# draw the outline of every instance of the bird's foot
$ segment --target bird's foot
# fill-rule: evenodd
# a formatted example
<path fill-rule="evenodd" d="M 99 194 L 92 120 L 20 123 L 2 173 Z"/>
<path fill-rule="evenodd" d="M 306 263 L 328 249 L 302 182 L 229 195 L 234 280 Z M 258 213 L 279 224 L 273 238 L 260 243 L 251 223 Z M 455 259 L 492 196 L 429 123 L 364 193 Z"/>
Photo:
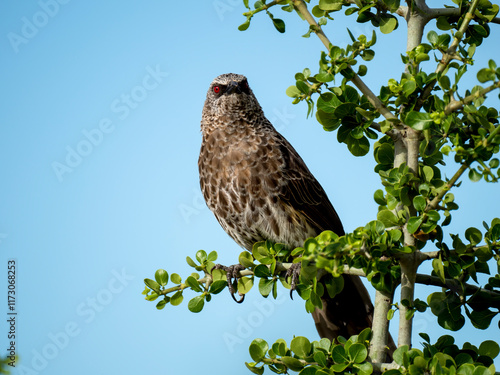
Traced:
<path fill-rule="evenodd" d="M 288 277 L 291 277 L 290 287 L 291 286 L 290 292 L 290 296 L 292 300 L 293 298 L 293 291 L 296 290 L 296 287 L 299 280 L 299 277 L 301 269 L 301 264 L 300 262 L 298 263 L 293 263 L 287 271 L 284 278 L 288 280 Z"/>
<path fill-rule="evenodd" d="M 220 264 L 217 264 L 214 269 L 220 269 L 225 270 L 227 279 L 228 287 L 230 294 L 234 301 L 238 303 L 242 303 L 244 301 L 245 295 L 238 292 L 239 296 L 241 297 L 239 300 L 235 298 L 236 291 L 234 287 L 233 282 L 238 279 L 238 273 L 246 268 L 239 264 L 228 266 L 224 266 Z"/>

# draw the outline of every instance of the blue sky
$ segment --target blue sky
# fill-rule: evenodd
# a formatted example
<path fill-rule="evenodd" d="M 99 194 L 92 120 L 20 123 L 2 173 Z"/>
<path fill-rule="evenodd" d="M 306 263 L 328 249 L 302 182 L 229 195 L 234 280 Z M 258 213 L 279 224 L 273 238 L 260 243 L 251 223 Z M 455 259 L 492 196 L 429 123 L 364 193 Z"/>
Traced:
<path fill-rule="evenodd" d="M 190 7 L 185 3 L 154 0 L 143 2 L 43 0 L 35 2 L 1 2 L 0 7 L 0 52 L 1 60 L 0 163 L 3 180 L 0 197 L 0 284 L 5 292 L 7 260 L 15 258 L 17 270 L 16 316 L 16 345 L 20 359 L 13 374 L 185 373 L 213 373 L 223 366 L 235 373 L 248 373 L 243 362 L 251 360 L 247 349 L 253 338 L 290 340 L 295 334 L 318 338 L 311 318 L 306 314 L 302 300 L 290 301 L 284 289 L 277 301 L 263 299 L 253 292 L 242 305 L 235 304 L 225 292 L 212 300 L 199 315 L 188 312 L 186 303 L 159 311 L 142 297 L 143 278 L 152 276 L 158 267 L 187 276 L 191 271 L 184 259 L 201 249 L 218 251 L 220 263 L 233 264 L 241 250 L 223 231 L 204 204 L 199 190 L 197 160 L 201 140 L 199 123 L 206 90 L 214 77 L 227 71 L 246 75 L 267 116 L 297 149 L 330 196 L 348 231 L 373 220 L 377 210 L 372 193 L 381 186 L 371 157 L 357 159 L 307 115 L 305 105 L 294 106 L 284 93 L 295 73 L 308 66 L 314 72 L 322 45 L 317 38 L 301 38 L 308 26 L 290 14 L 274 13 L 287 22 L 287 34 L 278 34 L 265 14 L 255 18 L 246 33 L 236 29 L 244 21 L 242 4 L 235 0 L 205 1 Z M 450 231 L 456 234 L 499 215 L 498 186 L 466 181 L 454 193 L 462 211 L 454 217 Z M 403 66 L 399 57 L 406 50 L 404 24 L 390 36 L 377 35 L 379 42 L 366 82 L 375 87 L 399 76 Z M 457 341 L 476 343 L 498 337 L 498 327 L 479 332 L 469 326 L 457 335 Z M 429 312 L 416 317 L 415 332 L 428 331 L 434 341 L 444 332 Z M 337 45 L 349 42 L 345 20 L 341 16 L 325 30 Z M 498 48 L 491 41 L 486 48 L 478 50 L 478 62 L 470 71 L 477 71 L 487 58 L 499 58 Z M 371 26 L 354 24 L 349 27 L 354 34 L 371 34 Z M 7 348 L 7 325 L 1 324 L 2 354 Z M 498 98 L 494 95 L 488 103 L 498 108 Z M 424 296 L 426 290 L 420 287 L 417 294 Z"/>

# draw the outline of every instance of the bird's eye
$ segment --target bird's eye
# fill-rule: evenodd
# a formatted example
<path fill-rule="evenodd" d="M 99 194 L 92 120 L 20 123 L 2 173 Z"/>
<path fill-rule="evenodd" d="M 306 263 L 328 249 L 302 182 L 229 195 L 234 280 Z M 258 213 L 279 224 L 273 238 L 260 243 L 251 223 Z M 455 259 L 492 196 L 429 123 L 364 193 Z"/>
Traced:
<path fill-rule="evenodd" d="M 221 90 L 220 86 L 214 86 L 213 89 L 214 93 L 218 94 L 218 92 L 219 94 Z"/>

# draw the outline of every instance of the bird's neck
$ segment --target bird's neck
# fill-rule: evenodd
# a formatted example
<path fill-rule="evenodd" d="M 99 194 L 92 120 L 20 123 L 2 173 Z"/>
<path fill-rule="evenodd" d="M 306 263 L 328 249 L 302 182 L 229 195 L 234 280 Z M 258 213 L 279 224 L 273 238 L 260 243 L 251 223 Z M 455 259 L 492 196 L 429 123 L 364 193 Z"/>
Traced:
<path fill-rule="evenodd" d="M 205 116 L 204 117 L 201 124 L 201 129 L 204 137 L 207 137 L 215 131 L 222 132 L 228 137 L 253 134 L 262 132 L 271 125 L 262 113 L 242 116 L 241 113 L 227 113 L 223 115 Z"/>

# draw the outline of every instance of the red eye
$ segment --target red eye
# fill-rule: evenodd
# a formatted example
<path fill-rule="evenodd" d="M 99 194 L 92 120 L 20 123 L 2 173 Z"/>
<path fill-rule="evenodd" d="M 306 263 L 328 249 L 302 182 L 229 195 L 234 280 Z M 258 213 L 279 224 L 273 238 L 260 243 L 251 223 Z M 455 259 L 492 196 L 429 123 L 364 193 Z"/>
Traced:
<path fill-rule="evenodd" d="M 220 86 L 214 86 L 213 89 L 214 93 L 218 94 L 220 91 Z"/>

